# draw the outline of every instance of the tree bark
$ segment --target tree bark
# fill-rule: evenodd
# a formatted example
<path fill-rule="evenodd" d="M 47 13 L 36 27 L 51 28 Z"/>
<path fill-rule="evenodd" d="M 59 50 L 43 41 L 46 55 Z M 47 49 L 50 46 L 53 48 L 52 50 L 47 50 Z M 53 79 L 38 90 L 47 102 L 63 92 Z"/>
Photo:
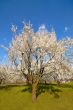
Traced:
<path fill-rule="evenodd" d="M 32 101 L 35 102 L 37 97 L 37 93 L 36 95 L 37 91 L 38 81 L 36 81 L 36 82 L 32 84 Z"/>

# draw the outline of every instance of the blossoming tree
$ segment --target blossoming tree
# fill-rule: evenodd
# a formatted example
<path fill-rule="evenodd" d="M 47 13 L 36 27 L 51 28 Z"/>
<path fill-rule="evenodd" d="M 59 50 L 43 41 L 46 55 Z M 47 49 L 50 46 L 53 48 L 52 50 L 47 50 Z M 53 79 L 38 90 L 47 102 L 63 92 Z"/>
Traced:
<path fill-rule="evenodd" d="M 20 71 L 22 75 L 24 75 L 27 80 L 27 83 L 32 85 L 32 99 L 33 101 L 36 100 L 36 94 L 38 85 L 40 82 L 43 76 L 45 76 L 45 74 L 54 74 L 52 75 L 58 74 L 62 72 L 62 73 L 69 72 L 71 71 L 69 66 L 68 65 L 64 54 L 73 44 L 73 40 L 71 39 L 70 38 L 58 41 L 57 40 L 55 31 L 48 32 L 48 31 L 45 26 L 46 25 L 41 25 L 38 30 L 39 31 L 35 32 L 30 24 L 25 24 L 21 33 L 22 34 L 16 35 L 15 33 L 15 38 L 12 39 L 12 42 L 8 50 L 8 53 L 9 57 L 13 63 L 17 68 L 18 66 L 20 67 Z M 13 32 L 16 33 L 16 29 L 18 28 L 13 26 L 12 29 Z"/>

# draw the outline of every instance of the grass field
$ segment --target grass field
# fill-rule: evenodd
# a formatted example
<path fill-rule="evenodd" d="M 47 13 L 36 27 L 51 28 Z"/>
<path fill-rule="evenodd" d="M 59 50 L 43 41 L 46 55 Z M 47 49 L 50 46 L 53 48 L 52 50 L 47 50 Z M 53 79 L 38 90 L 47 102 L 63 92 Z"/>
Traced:
<path fill-rule="evenodd" d="M 40 87 L 37 89 L 39 90 L 37 94 L 38 95 L 37 99 L 35 103 L 32 102 L 31 97 L 31 88 L 27 86 L 12 86 L 0 87 L 0 110 L 73 110 L 73 83 L 68 83 L 70 84 L 64 84 L 58 87 L 56 84 L 48 85 L 45 86 L 45 85 L 42 86 L 41 84 Z"/>

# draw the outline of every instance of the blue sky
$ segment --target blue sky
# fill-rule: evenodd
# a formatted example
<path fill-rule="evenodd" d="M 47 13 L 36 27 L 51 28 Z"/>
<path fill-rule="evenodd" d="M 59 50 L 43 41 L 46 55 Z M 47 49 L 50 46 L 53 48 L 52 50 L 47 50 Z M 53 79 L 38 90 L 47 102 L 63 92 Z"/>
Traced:
<path fill-rule="evenodd" d="M 12 33 L 10 29 L 12 24 L 14 24 L 18 26 L 18 29 L 21 29 L 22 25 L 22 21 L 28 22 L 30 20 L 33 25 L 33 26 L 36 31 L 41 24 L 45 24 L 49 31 L 52 27 L 54 27 L 57 35 L 57 38 L 60 39 L 66 36 L 71 36 L 73 39 L 73 0 L 0 0 L 0 45 L 2 45 L 2 44 L 6 46 L 8 46 L 11 41 L 12 37 Z M 4 57 L 5 57 L 6 53 L 1 47 L 0 50 L 0 63 Z"/>

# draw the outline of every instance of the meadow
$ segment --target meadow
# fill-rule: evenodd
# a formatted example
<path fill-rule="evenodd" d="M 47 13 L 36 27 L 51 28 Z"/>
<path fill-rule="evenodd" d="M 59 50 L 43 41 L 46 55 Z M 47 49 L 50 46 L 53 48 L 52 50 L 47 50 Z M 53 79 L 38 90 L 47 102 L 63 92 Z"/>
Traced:
<path fill-rule="evenodd" d="M 39 87 L 37 93 L 37 98 L 36 102 L 33 103 L 31 99 L 31 86 L 25 86 L 27 85 L 19 86 L 0 86 L 0 110 L 73 110 L 73 83 L 68 83 L 64 84 L 61 84 L 60 86 L 56 84 L 45 84 L 47 85 L 43 84 L 39 85 Z"/>

